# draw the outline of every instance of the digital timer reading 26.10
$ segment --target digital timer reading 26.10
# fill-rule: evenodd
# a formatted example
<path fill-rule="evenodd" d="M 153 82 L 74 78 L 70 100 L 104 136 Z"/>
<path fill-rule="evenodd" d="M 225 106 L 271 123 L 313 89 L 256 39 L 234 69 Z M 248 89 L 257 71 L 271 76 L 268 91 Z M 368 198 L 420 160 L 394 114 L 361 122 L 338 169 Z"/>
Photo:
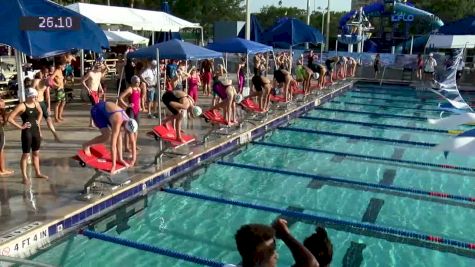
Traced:
<path fill-rule="evenodd" d="M 81 21 L 80 17 L 75 16 L 61 16 L 57 17 L 45 16 L 26 16 L 24 17 L 20 17 L 20 30 L 31 31 L 59 31 L 64 30 L 68 31 L 75 30 L 79 30 Z"/>

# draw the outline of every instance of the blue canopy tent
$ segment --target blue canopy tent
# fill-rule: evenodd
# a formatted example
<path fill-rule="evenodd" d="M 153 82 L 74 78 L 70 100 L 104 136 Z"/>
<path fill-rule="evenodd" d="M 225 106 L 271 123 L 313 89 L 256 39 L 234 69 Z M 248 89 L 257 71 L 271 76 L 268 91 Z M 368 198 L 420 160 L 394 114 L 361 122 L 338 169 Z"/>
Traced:
<path fill-rule="evenodd" d="M 250 40 L 253 41 L 257 42 L 261 42 L 262 36 L 263 31 L 261 26 L 256 16 L 252 14 L 250 22 L 251 22 L 250 27 Z M 246 23 L 243 28 L 241 30 L 238 35 L 238 37 L 243 38 L 245 38 L 245 35 Z"/>
<path fill-rule="evenodd" d="M 297 19 L 293 18 L 285 18 L 279 20 L 276 24 L 262 34 L 262 40 L 266 43 L 275 47 L 284 48 L 292 48 L 293 46 L 305 43 L 323 43 L 325 40 L 321 32 L 314 28 Z"/>
<path fill-rule="evenodd" d="M 247 61 L 248 61 L 249 54 L 263 53 L 268 52 L 272 52 L 273 48 L 270 46 L 262 44 L 257 42 L 251 41 L 237 37 L 228 39 L 218 40 L 214 43 L 208 44 L 207 48 L 217 51 L 225 53 L 245 53 Z M 249 64 L 246 64 L 247 68 L 246 73 L 247 77 L 246 82 L 249 82 Z M 227 70 L 227 60 L 225 65 Z"/>
<path fill-rule="evenodd" d="M 222 58 L 222 54 L 218 52 L 214 51 L 186 42 L 179 40 L 174 39 L 169 41 L 161 43 L 156 44 L 151 46 L 139 49 L 133 52 L 127 54 L 127 57 L 132 58 L 151 59 L 155 59 L 160 63 L 160 59 L 187 60 L 196 60 L 214 58 Z M 158 95 L 159 99 L 161 98 L 160 83 L 157 83 Z M 157 73 L 160 73 L 159 68 L 159 64 L 157 64 Z M 159 101 L 159 110 L 161 111 L 161 105 L 161 101 Z M 159 114 L 159 120 L 161 124 L 161 112 Z M 188 69 L 188 65 L 186 62 L 186 69 Z M 121 75 L 121 81 L 122 79 L 122 74 Z"/>
<path fill-rule="evenodd" d="M 168 41 L 174 39 L 182 40 L 181 36 L 179 32 L 175 32 L 169 31 L 170 32 L 162 31 L 160 32 L 156 32 L 152 33 L 154 38 L 150 37 L 150 40 L 149 45 L 153 45 L 154 44 Z M 172 14 L 170 6 L 167 0 L 161 3 L 161 11 L 166 13 L 168 14 Z"/>
<path fill-rule="evenodd" d="M 157 55 L 157 49 L 159 52 L 160 58 L 164 59 L 187 60 L 195 60 L 213 58 L 218 58 L 223 57 L 221 53 L 204 48 L 190 43 L 179 40 L 174 39 L 169 41 L 161 43 L 156 44 L 148 47 L 142 48 L 128 54 L 127 56 L 131 58 L 156 59 Z"/>
<path fill-rule="evenodd" d="M 2 31 L 0 31 L 0 43 L 6 44 L 29 56 L 36 57 L 46 57 L 60 54 L 73 49 L 85 49 L 100 53 L 103 48 L 108 48 L 109 46 L 107 38 L 102 30 L 91 20 L 75 12 L 50 1 L 40 0 L 11 0 L 0 2 L 0 16 L 2 19 Z M 22 61 L 21 53 L 16 53 L 17 59 L 17 67 L 18 81 L 22 80 L 23 76 L 21 67 Z M 23 83 L 19 82 L 19 95 L 20 99 L 24 99 L 24 92 Z"/>
<path fill-rule="evenodd" d="M 440 34 L 451 35 L 475 35 L 475 16 L 471 16 L 449 23 L 439 29 L 438 31 Z"/>

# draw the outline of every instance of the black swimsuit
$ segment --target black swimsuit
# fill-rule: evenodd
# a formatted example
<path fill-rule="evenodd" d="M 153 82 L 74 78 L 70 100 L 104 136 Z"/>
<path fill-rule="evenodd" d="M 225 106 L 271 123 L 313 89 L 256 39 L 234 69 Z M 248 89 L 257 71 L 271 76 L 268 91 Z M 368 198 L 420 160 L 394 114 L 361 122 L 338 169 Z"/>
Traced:
<path fill-rule="evenodd" d="M 180 102 L 180 100 L 181 98 L 176 97 L 174 93 L 169 91 L 168 91 L 163 94 L 162 99 L 163 103 L 165 104 L 172 114 L 176 115 L 180 112 L 174 108 L 169 104 L 172 102 Z"/>
<path fill-rule="evenodd" d="M 21 135 L 22 149 L 23 153 L 28 153 L 38 151 L 40 148 L 41 143 L 41 139 L 39 129 L 37 122 L 38 116 L 38 111 L 36 105 L 30 109 L 24 102 L 25 110 L 20 116 L 24 125 L 27 121 L 31 124 L 31 127 L 22 130 Z"/>
<path fill-rule="evenodd" d="M 283 73 L 281 69 L 278 69 L 274 71 L 274 77 L 278 83 L 282 83 L 285 82 L 285 74 Z"/>

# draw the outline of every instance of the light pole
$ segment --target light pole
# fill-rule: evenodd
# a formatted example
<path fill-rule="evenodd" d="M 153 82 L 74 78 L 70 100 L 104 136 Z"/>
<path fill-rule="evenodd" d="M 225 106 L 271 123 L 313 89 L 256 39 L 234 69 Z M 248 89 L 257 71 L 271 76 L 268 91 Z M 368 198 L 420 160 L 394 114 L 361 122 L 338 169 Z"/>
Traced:
<path fill-rule="evenodd" d="M 250 1 L 252 0 L 246 0 L 246 21 L 245 36 L 246 40 L 250 40 L 250 7 Z"/>
<path fill-rule="evenodd" d="M 310 0 L 307 0 L 307 25 L 311 26 L 310 25 Z M 309 48 L 309 43 L 307 42 L 306 41 L 305 46 L 306 50 L 310 49 Z"/>
<path fill-rule="evenodd" d="M 326 42 L 326 51 L 328 51 L 329 47 L 330 30 L 330 15 L 331 11 L 330 6 L 330 0 L 328 0 L 327 9 L 328 9 L 327 14 L 327 20 L 326 31 L 327 35 Z"/>

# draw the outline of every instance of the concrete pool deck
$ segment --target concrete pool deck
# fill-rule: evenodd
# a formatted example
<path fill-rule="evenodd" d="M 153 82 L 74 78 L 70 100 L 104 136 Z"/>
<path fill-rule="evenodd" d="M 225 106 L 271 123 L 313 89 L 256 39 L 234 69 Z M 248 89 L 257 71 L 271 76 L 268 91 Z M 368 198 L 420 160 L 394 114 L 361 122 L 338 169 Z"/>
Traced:
<path fill-rule="evenodd" d="M 20 131 L 8 125 L 5 130 L 7 140 L 5 149 L 8 168 L 15 170 L 15 174 L 9 177 L 0 177 L 0 255 L 9 256 L 28 256 L 35 252 L 37 248 L 50 241 L 51 233 L 47 228 L 69 217 L 91 207 L 94 203 L 98 203 L 142 182 L 157 176 L 175 166 L 183 164 L 195 156 L 202 154 L 226 143 L 231 139 L 242 139 L 243 134 L 249 133 L 265 124 L 294 112 L 302 107 L 320 103 L 319 99 L 331 97 L 334 93 L 351 85 L 352 81 L 341 81 L 330 88 L 320 91 L 318 95 L 313 94 L 300 101 L 301 95 L 284 109 L 274 109 L 261 121 L 244 122 L 240 127 L 231 128 L 234 134 L 228 136 L 222 135 L 213 135 L 204 143 L 201 137 L 212 127 L 202 119 L 190 120 L 184 129 L 188 134 L 196 135 L 198 142 L 179 149 L 190 156 L 183 157 L 165 158 L 160 167 L 154 164 L 154 157 L 158 149 L 158 142 L 145 134 L 158 123 L 156 119 L 149 119 L 142 113 L 138 144 L 140 148 L 137 166 L 112 177 L 112 182 L 119 184 L 126 182 L 113 190 L 113 185 L 104 184 L 101 188 L 102 195 L 88 201 L 81 200 L 81 193 L 87 180 L 97 172 L 89 168 L 84 168 L 73 158 L 82 143 L 99 134 L 97 130 L 88 127 L 89 113 L 89 104 L 80 102 L 69 103 L 66 107 L 65 122 L 56 126 L 63 142 L 59 143 L 54 142 L 51 132 L 43 125 L 44 142 L 40 153 L 42 172 L 50 177 L 48 180 L 32 178 L 31 186 L 23 186 L 19 165 L 19 161 L 21 154 Z M 201 96 L 201 106 L 205 107 L 210 105 L 210 98 Z M 54 233 L 61 232 L 63 224 L 60 225 Z M 107 207 L 111 209 L 117 207 L 117 203 Z M 95 216 L 89 217 L 85 220 L 101 215 L 96 212 Z M 32 165 L 27 168 L 32 172 Z"/>

